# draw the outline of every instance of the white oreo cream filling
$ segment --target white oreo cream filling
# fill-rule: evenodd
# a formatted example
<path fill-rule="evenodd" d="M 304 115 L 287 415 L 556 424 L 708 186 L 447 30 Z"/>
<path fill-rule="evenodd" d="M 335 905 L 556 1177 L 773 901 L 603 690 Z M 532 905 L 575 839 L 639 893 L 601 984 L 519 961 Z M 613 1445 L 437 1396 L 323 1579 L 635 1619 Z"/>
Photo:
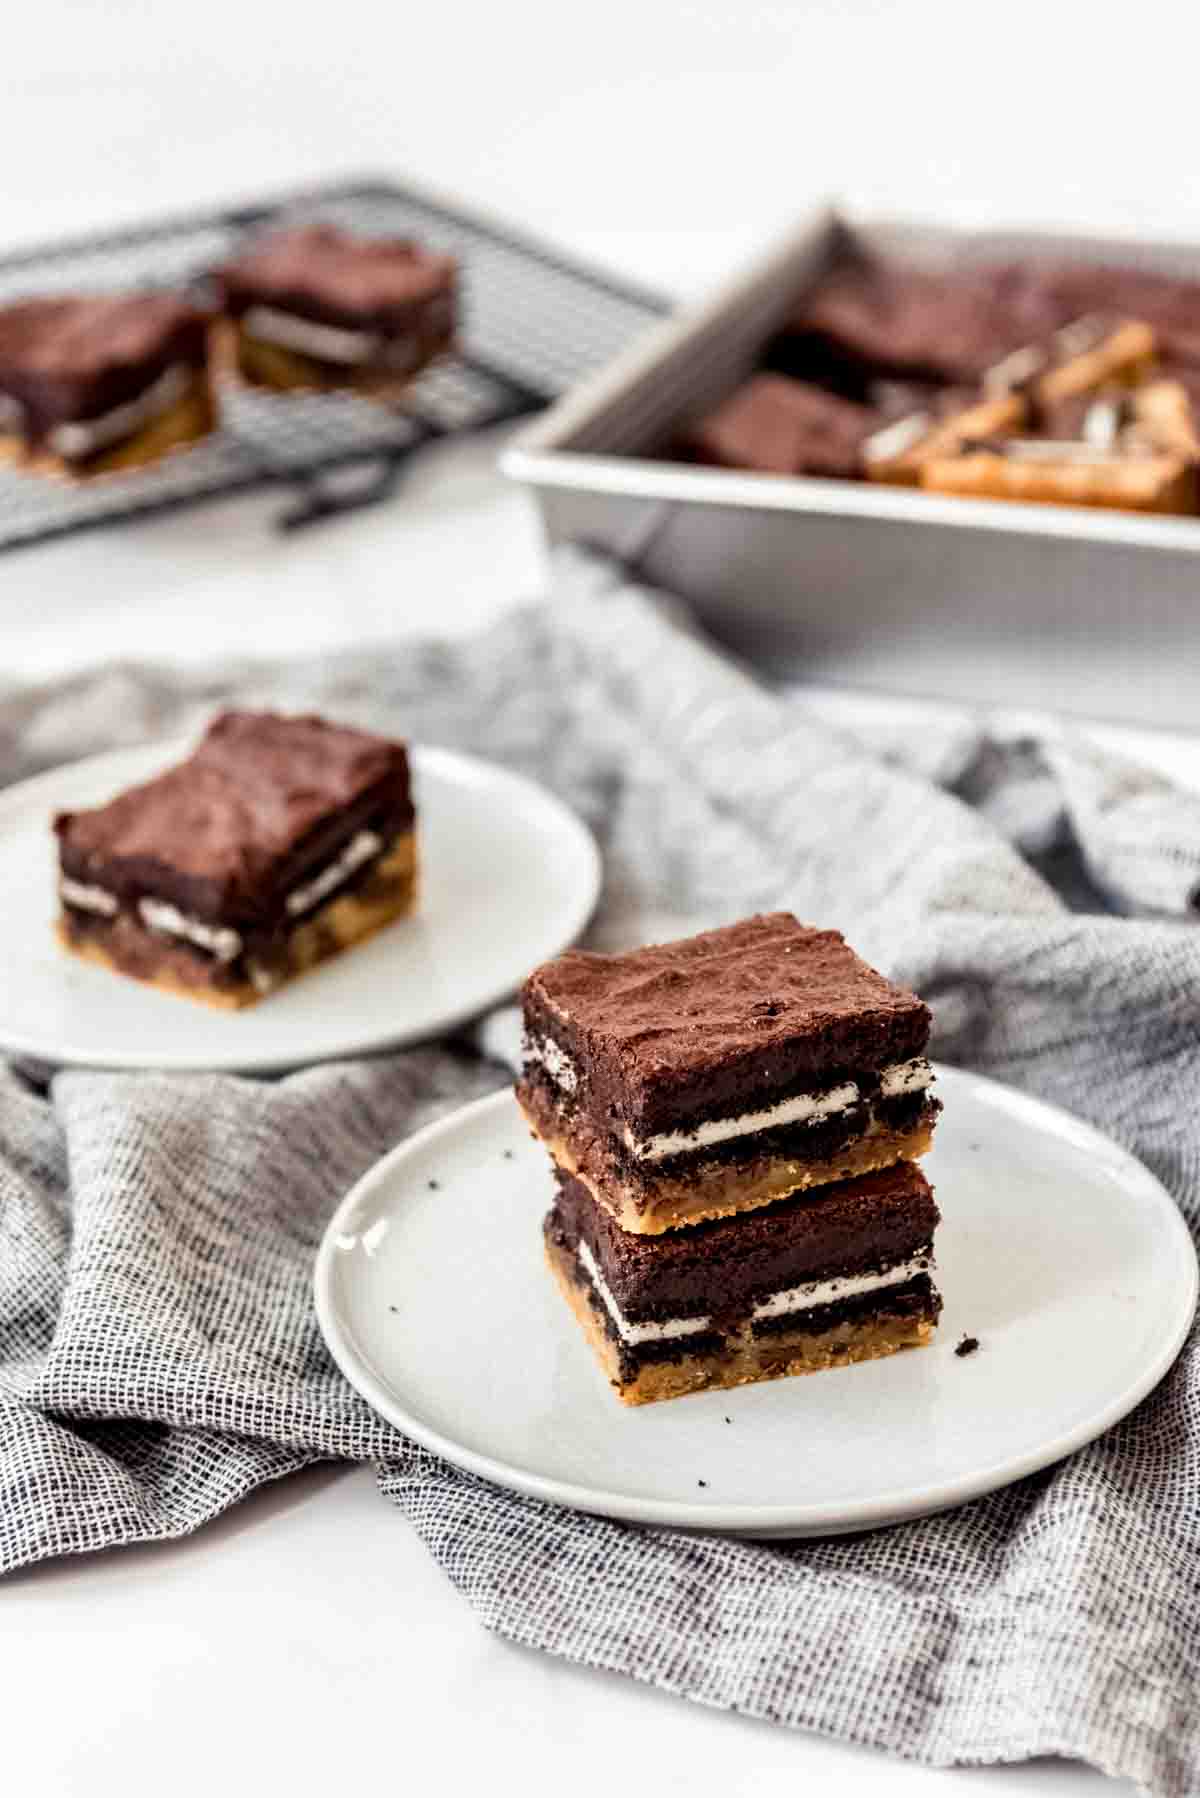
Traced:
<path fill-rule="evenodd" d="M 802 1123 L 815 1123 L 843 1112 L 860 1101 L 860 1089 L 856 1082 L 847 1082 L 820 1093 L 799 1093 L 768 1107 L 730 1117 L 707 1120 L 688 1130 L 677 1130 L 639 1139 L 626 1125 L 619 1134 L 625 1146 L 639 1161 L 659 1161 L 765 1131 Z M 572 1095 L 579 1088 L 578 1070 L 561 1046 L 548 1037 L 525 1038 L 524 1060 L 539 1064 L 562 1091 Z M 879 1098 L 886 1099 L 923 1091 L 933 1083 L 934 1076 L 930 1062 L 922 1056 L 885 1068 L 880 1075 Z"/>
<path fill-rule="evenodd" d="M 903 417 L 873 433 L 862 445 L 862 453 L 867 463 L 880 463 L 898 458 L 914 447 L 930 432 L 933 422 L 931 415 L 925 411 Z"/>
<path fill-rule="evenodd" d="M 62 423 L 48 434 L 47 445 L 51 451 L 68 459 L 80 458 L 131 435 L 140 428 L 168 412 L 183 396 L 195 377 L 196 371 L 182 363 L 167 368 L 147 389 L 133 399 L 95 418 Z"/>
<path fill-rule="evenodd" d="M 355 872 L 379 853 L 383 846 L 382 838 L 373 831 L 363 830 L 357 833 L 342 852 L 320 873 L 290 893 L 285 902 L 287 912 L 293 916 L 304 912 L 342 884 Z"/>
<path fill-rule="evenodd" d="M 930 1255 L 922 1254 L 882 1272 L 843 1276 L 805 1283 L 774 1294 L 754 1307 L 751 1316 L 754 1321 L 771 1319 L 837 1302 L 891 1287 L 905 1284 L 930 1270 L 932 1264 Z"/>
<path fill-rule="evenodd" d="M 882 1272 L 848 1275 L 807 1282 L 773 1294 L 750 1309 L 750 1322 L 764 1321 L 814 1309 L 905 1284 L 932 1270 L 932 1255 L 923 1252 Z M 607 1284 L 587 1243 L 581 1239 L 577 1249 L 577 1261 L 612 1319 L 622 1342 L 631 1346 L 673 1340 L 711 1330 L 713 1321 L 710 1315 L 638 1323 L 627 1319 Z"/>
<path fill-rule="evenodd" d="M 183 912 L 166 901 L 143 897 L 136 908 L 146 927 L 189 943 L 209 953 L 223 964 L 235 961 L 245 947 L 242 935 L 231 927 L 215 926 Z M 288 913 L 293 916 L 306 912 L 339 887 L 383 849 L 383 839 L 371 831 L 359 831 L 336 859 L 309 881 L 294 889 L 284 902 Z M 118 897 L 101 887 L 83 883 L 61 876 L 58 893 L 65 904 L 108 918 L 115 917 L 120 908 Z M 266 991 L 279 982 L 276 975 L 255 965 L 249 969 L 251 979 L 259 991 Z"/>
<path fill-rule="evenodd" d="M 587 1277 L 609 1313 L 623 1342 L 633 1345 L 670 1340 L 705 1331 L 710 1327 L 711 1319 L 707 1316 L 676 1319 L 659 1322 L 632 1322 L 626 1318 L 603 1276 L 587 1243 L 580 1239 L 577 1250 L 577 1258 Z"/>
<path fill-rule="evenodd" d="M 119 908 L 119 902 L 116 896 L 100 887 L 77 881 L 67 876 L 61 876 L 59 883 L 59 894 L 64 903 L 81 910 L 105 917 L 114 917 Z"/>
<path fill-rule="evenodd" d="M 638 1140 L 626 1126 L 621 1133 L 625 1145 L 640 1160 L 656 1161 L 775 1128 L 798 1123 L 814 1123 L 847 1110 L 859 1100 L 859 1086 L 849 1082 L 818 1094 L 797 1094 L 772 1106 L 734 1117 L 708 1120 L 687 1131 L 673 1131 Z"/>
<path fill-rule="evenodd" d="M 880 1097 L 887 1098 L 901 1096 L 924 1090 L 932 1084 L 934 1077 L 931 1063 L 922 1057 L 893 1065 L 881 1072 Z"/>
<path fill-rule="evenodd" d="M 138 902 L 138 911 L 144 923 L 153 929 L 188 942 L 210 953 L 221 963 L 233 962 L 242 951 L 243 939 L 237 931 L 228 927 L 213 926 L 184 914 L 167 902 L 144 898 Z"/>
<path fill-rule="evenodd" d="M 535 1039 L 527 1037 L 523 1045 L 524 1059 L 541 1065 L 555 1084 L 568 1093 L 574 1093 L 578 1085 L 578 1076 L 570 1059 L 558 1044 L 548 1037 Z"/>
<path fill-rule="evenodd" d="M 248 309 L 240 322 L 249 335 L 259 340 L 338 364 L 354 365 L 374 360 L 385 342 L 380 334 L 321 323 L 269 306 L 257 305 Z"/>
<path fill-rule="evenodd" d="M 375 363 L 402 375 L 414 368 L 420 357 L 420 333 L 427 335 L 447 330 L 452 319 L 449 301 L 439 300 L 432 303 L 409 329 L 390 334 L 327 325 L 267 306 L 252 306 L 243 316 L 241 324 L 251 338 L 334 364 L 352 368 Z"/>

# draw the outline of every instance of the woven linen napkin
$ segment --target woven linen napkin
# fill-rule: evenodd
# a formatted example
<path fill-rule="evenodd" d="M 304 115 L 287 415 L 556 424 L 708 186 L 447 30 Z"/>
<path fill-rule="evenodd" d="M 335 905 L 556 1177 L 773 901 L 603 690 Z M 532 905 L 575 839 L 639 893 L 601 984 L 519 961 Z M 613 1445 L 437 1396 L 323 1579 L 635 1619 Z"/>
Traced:
<path fill-rule="evenodd" d="M 9 1068 L 0 1075 L 0 1565 L 190 1532 L 256 1486 L 321 1457 L 364 1458 L 486 1625 L 514 1640 L 655 1683 L 688 1698 L 945 1764 L 1067 1754 L 1172 1795 L 1200 1786 L 1200 1372 L 1194 1339 L 1162 1386 L 1122 1425 L 1060 1466 L 955 1512 L 862 1537 L 767 1545 L 629 1526 L 542 1506 L 461 1474 L 378 1423 L 335 1372 L 316 1331 L 308 1290 L 322 1226 L 349 1183 L 398 1138 L 509 1076 L 465 1041 L 263 1081 Z M 1193 1224 L 1200 1209 L 1200 938 L 1193 917 L 1200 872 L 1200 803 L 1070 737 L 934 726 L 896 741 L 838 735 L 722 659 L 663 602 L 600 562 L 564 558 L 550 598 L 469 643 L 406 645 L 317 663 L 182 677 L 131 667 L 0 700 L 0 779 L 192 722 L 219 698 L 319 704 L 335 715 L 479 753 L 537 776 L 589 821 L 604 851 L 605 887 L 590 941 L 620 947 L 779 907 L 843 929 L 864 954 L 924 993 L 935 1007 L 937 1053 L 1061 1103 L 1113 1132 L 1162 1177 Z"/>

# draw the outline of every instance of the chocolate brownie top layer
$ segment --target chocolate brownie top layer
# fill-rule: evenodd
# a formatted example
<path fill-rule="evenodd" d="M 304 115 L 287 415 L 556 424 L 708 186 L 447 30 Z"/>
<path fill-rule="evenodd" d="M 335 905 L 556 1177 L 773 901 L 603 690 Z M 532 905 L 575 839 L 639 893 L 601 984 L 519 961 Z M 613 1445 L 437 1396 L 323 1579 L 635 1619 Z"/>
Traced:
<path fill-rule="evenodd" d="M 930 1186 L 915 1164 L 902 1161 L 891 1168 L 790 1199 L 738 1217 L 715 1220 L 655 1237 L 625 1233 L 579 1181 L 559 1173 L 557 1208 L 564 1235 L 573 1248 L 582 1236 L 623 1313 L 631 1320 L 664 1320 L 678 1315 L 733 1315 L 772 1294 L 814 1280 L 884 1270 L 913 1258 L 930 1244 L 940 1216 Z"/>
<path fill-rule="evenodd" d="M 938 272 L 856 252 L 834 265 L 803 301 L 766 352 L 767 365 L 797 379 L 813 381 L 855 401 L 872 403 L 871 384 L 883 380 L 973 384 L 1000 360 L 1025 346 L 1048 343 L 1059 329 L 1086 316 L 1101 314 L 1113 320 L 1145 320 L 1154 330 L 1163 367 L 1200 366 L 1200 283 L 1152 269 L 1036 259 L 1008 264 L 959 264 Z"/>
<path fill-rule="evenodd" d="M 623 1120 L 641 1134 L 757 1107 L 782 1091 L 827 1087 L 857 1072 L 872 1072 L 922 1054 L 928 1039 L 931 1014 L 918 997 L 884 978 L 854 954 L 838 931 L 814 929 L 779 911 L 679 941 L 614 955 L 572 951 L 534 971 L 522 991 L 527 1032 L 534 1041 L 549 1037 L 572 1062 L 579 1102 L 602 1117 Z"/>
<path fill-rule="evenodd" d="M 813 378 L 855 398 L 863 398 L 864 384 L 874 377 L 972 384 L 1008 354 L 1031 343 L 1048 340 L 1056 330 L 1087 312 L 1098 310 L 1144 317 L 1121 294 L 1098 283 L 1087 288 L 1058 279 L 1060 272 L 1038 263 L 959 264 L 938 271 L 857 254 L 834 266 L 803 301 L 770 350 L 771 364 L 791 374 Z"/>
<path fill-rule="evenodd" d="M 1066 318 L 1099 311 L 1144 320 L 1154 327 L 1166 359 L 1200 363 L 1200 283 L 1154 270 L 1082 263 L 1052 264 L 1031 264 L 1025 274 L 1029 286 L 1039 288 Z"/>
<path fill-rule="evenodd" d="M 254 305 L 267 305 L 303 317 L 340 326 L 389 332 L 410 326 L 415 312 L 434 298 L 453 292 L 458 264 L 453 257 L 430 252 L 408 239 L 365 239 L 331 225 L 317 224 L 274 234 L 253 247 L 244 256 L 215 271 L 228 310 L 237 317 Z"/>
<path fill-rule="evenodd" d="M 206 361 L 207 314 L 177 295 L 160 293 L 30 299 L 0 309 L 0 391 L 18 401 L 26 409 L 28 434 L 36 437 L 55 424 L 98 417 L 138 395 L 171 365 L 183 363 L 200 369 Z"/>
<path fill-rule="evenodd" d="M 704 462 L 782 474 L 851 476 L 858 471 L 860 444 L 877 427 L 877 415 L 869 408 L 786 376 L 767 373 L 754 376 L 694 427 L 685 441 L 685 450 Z"/>
<path fill-rule="evenodd" d="M 823 357 L 848 380 L 856 364 L 878 375 L 945 381 L 973 381 L 1014 348 L 1052 330 L 1062 321 L 1063 302 L 1027 282 L 1022 272 L 991 268 L 965 269 L 935 273 L 873 260 L 852 263 L 831 273 L 808 298 L 788 326 L 784 335 L 799 340 L 794 353 Z"/>
<path fill-rule="evenodd" d="M 331 854 L 352 830 L 369 825 L 392 835 L 413 819 L 406 746 L 317 718 L 231 710 L 217 717 L 192 755 L 179 766 L 93 810 L 60 814 L 55 822 L 63 869 L 70 877 L 102 886 L 121 897 L 160 896 L 200 919 L 243 924 L 273 910 L 305 871 Z"/>

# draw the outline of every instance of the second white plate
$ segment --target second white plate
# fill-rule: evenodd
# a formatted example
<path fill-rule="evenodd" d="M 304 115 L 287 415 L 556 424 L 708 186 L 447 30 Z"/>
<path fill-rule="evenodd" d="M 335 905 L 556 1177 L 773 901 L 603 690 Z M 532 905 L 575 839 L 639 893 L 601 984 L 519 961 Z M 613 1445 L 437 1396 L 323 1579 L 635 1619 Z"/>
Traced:
<path fill-rule="evenodd" d="M 318 1317 L 345 1375 L 382 1414 L 415 1439 L 475 1474 L 541 1499 L 634 1521 L 761 1535 L 829 1534 L 896 1522 L 967 1501 L 1062 1458 L 1119 1420 L 1162 1378 L 1182 1344 L 1196 1307 L 1197 1263 L 1189 1234 L 1171 1197 L 1141 1164 L 1096 1131 L 1058 1110 L 983 1079 L 941 1068 L 938 1087 L 946 1108 L 927 1167 L 944 1217 L 935 1245 L 946 1306 L 934 1346 L 872 1363 L 629 1409 L 614 1396 L 544 1266 L 540 1224 L 554 1193 L 546 1154 L 530 1140 L 510 1091 L 479 1102 L 415 1136 L 382 1161 L 343 1202 L 324 1239 L 315 1274 Z M 962 1359 L 954 1351 L 964 1334 L 979 1338 L 979 1350 Z"/>
<path fill-rule="evenodd" d="M 596 902 L 600 880 L 599 857 L 589 832 L 557 799 L 524 778 L 452 752 L 416 747 L 412 756 L 422 870 L 420 910 L 245 1011 L 227 1013 L 157 991 L 68 956 L 54 941 L 55 853 L 49 822 L 54 811 L 96 804 L 182 758 L 191 744 L 177 740 L 75 763 L 0 793 L 0 1051 L 50 1062 L 110 1068 L 271 1072 L 429 1038 L 463 1022 L 510 995 L 532 968 L 567 947 L 583 929 Z"/>

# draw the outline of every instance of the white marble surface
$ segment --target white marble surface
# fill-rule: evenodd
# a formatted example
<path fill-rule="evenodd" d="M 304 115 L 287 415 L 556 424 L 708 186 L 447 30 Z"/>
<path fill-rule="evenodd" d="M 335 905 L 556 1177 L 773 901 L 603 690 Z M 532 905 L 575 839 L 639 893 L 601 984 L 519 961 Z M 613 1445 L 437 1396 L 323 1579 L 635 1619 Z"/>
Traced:
<path fill-rule="evenodd" d="M 1168 172 L 1193 166 L 1195 11 L 1156 0 L 1110 30 L 1093 11 L 1014 0 L 989 26 L 945 0 L 887 7 L 874 0 L 613 1 L 588 10 L 520 0 L 493 9 L 345 0 L 333 11 L 216 0 L 187 9 L 146 0 L 44 0 L 21 10 L 18 46 L 0 65 L 0 144 L 6 176 L 0 232 L 9 244 L 350 172 L 406 170 L 661 287 L 692 294 L 822 196 L 975 225 L 1023 222 L 1200 239 L 1194 192 Z M 53 1567 L 11 1580 L 0 1595 L 5 1782 L 47 1797 L 270 1791 L 305 1797 L 369 1781 L 600 1797 L 611 1792 L 615 1766 L 635 1769 L 646 1792 L 754 1794 L 784 1779 L 855 1795 L 997 1788 L 1034 1795 L 1100 1789 L 1100 1776 L 1058 1762 L 982 1773 L 938 1773 L 715 1713 L 514 1648 L 487 1636 L 361 1470 L 314 1473 L 264 1495 L 191 1542 Z M 531 509 L 491 475 L 491 443 L 428 458 L 390 508 L 287 539 L 266 528 L 275 499 L 246 498 L 0 560 L 1 679 L 44 679 L 107 655 L 186 659 L 310 649 L 422 630 L 468 631 L 538 583 L 542 571 Z M 1198 760 L 1188 741 L 1109 733 L 1195 780 Z M 880 703 L 823 698 L 840 717 Z"/>

